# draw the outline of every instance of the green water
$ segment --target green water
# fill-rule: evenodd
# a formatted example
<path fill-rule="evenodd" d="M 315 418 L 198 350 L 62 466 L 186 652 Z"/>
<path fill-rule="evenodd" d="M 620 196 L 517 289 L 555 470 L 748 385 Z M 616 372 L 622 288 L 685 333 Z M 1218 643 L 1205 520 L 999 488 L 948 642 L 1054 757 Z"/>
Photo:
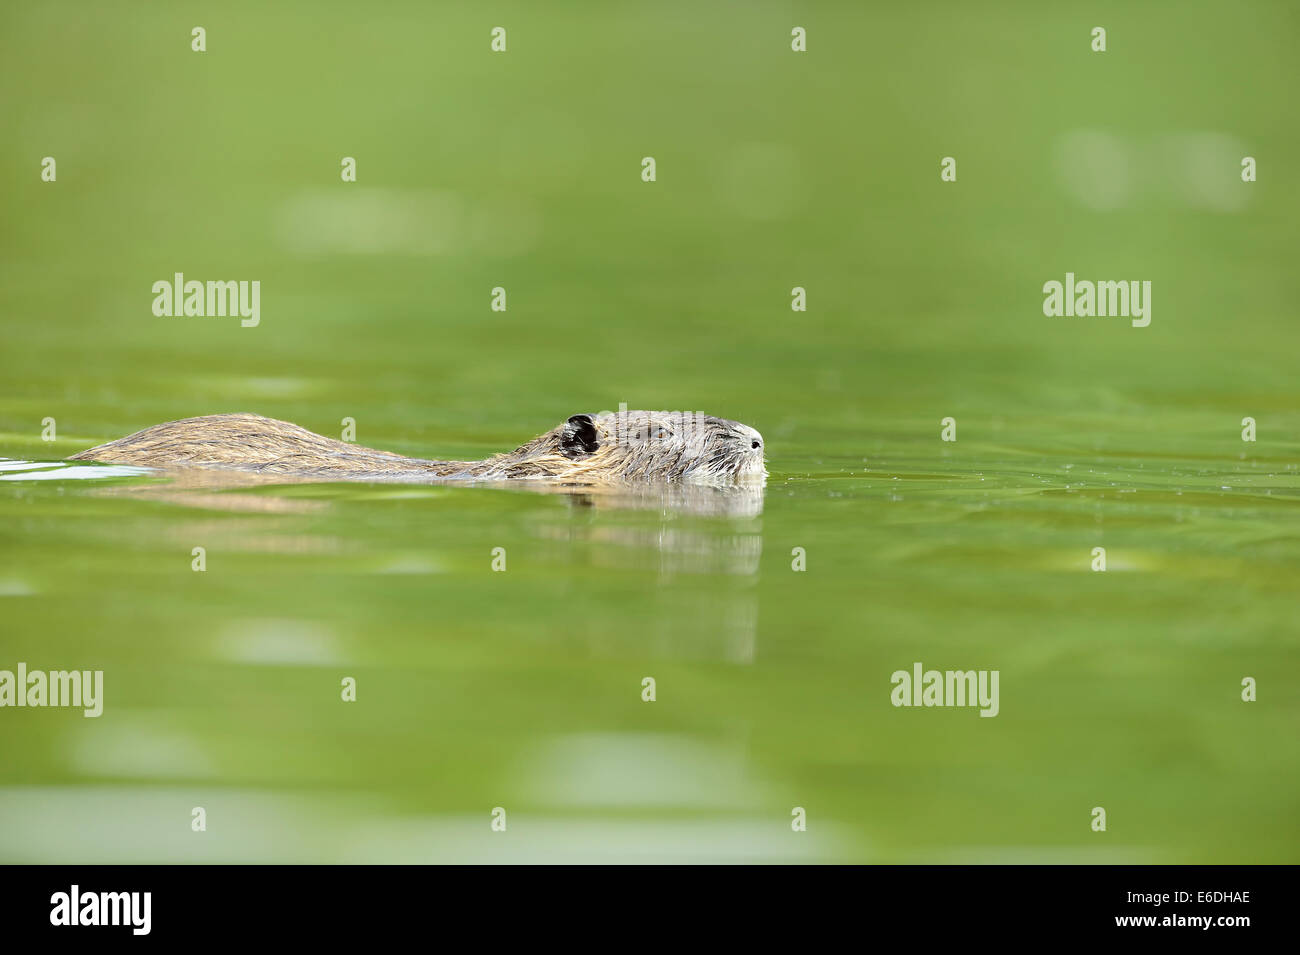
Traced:
<path fill-rule="evenodd" d="M 1295 862 L 1300 855 L 1297 582 L 1300 578 L 1300 415 L 1296 400 L 1295 175 L 1296 12 L 1287 4 L 1100 4 L 1082 13 L 1035 4 L 573 5 L 229 5 L 209 15 L 142 4 L 45 4 L 0 12 L 0 183 L 0 517 L 0 669 L 103 669 L 105 710 L 0 708 L 0 859 L 7 861 L 721 860 Z M 53 464 L 77 451 L 170 418 L 255 411 L 335 436 L 352 417 L 361 444 L 422 456 L 474 458 L 511 447 L 577 413 L 622 403 L 734 417 L 764 432 L 771 476 L 761 495 L 648 491 L 628 496 L 392 485 L 175 486 L 156 477 Z M 1043 317 L 1042 285 L 1065 276 L 1153 282 L 1152 321 Z M 154 317 L 151 285 L 180 271 L 193 278 L 261 281 L 261 320 Z M 1000 712 L 891 706 L 891 673 L 924 667 L 1000 672 Z M 789 51 L 791 25 L 808 28 L 808 53 Z M 1093 25 L 1108 26 L 1108 52 L 1088 50 Z M 957 157 L 958 181 L 939 182 L 939 158 Z M 510 31 L 505 55 L 487 49 L 498 22 Z M 358 182 L 339 181 L 340 157 L 357 157 Z M 1258 158 L 1259 181 L 1240 182 L 1242 155 Z M 190 28 L 202 23 L 209 52 L 190 52 Z M 641 157 L 656 156 L 657 182 L 640 181 Z M 808 312 L 790 311 L 792 287 L 807 288 Z M 57 158 L 57 181 L 40 181 L 41 157 Z"/>

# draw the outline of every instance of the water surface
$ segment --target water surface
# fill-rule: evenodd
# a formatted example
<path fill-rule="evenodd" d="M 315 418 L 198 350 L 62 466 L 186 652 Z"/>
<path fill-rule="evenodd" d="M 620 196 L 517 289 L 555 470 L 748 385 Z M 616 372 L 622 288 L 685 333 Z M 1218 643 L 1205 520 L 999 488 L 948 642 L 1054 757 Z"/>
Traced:
<path fill-rule="evenodd" d="M 1288 4 L 1118 3 L 1088 13 L 1111 30 L 1106 55 L 1087 49 L 1092 20 L 1036 3 L 735 5 L 499 5 L 490 22 L 472 5 L 229 4 L 208 16 L 209 52 L 189 51 L 193 14 L 114 2 L 12 6 L 0 15 L 0 182 L 0 667 L 103 669 L 106 710 L 0 709 L 0 857 L 6 861 L 746 860 L 1296 862 L 1298 850 L 1300 492 L 1295 247 L 1300 191 L 1284 157 L 1297 155 L 1295 14 Z M 771 475 L 763 495 L 567 494 L 504 488 L 305 483 L 232 486 L 60 461 L 77 451 L 169 419 L 253 411 L 336 436 L 351 418 L 363 445 L 462 460 L 512 448 L 574 414 L 620 405 L 732 417 L 764 432 Z M 1041 286 L 1066 275 L 1153 282 L 1152 323 L 1043 317 Z M 151 285 L 175 274 L 262 282 L 261 322 L 153 316 Z M 890 675 L 920 661 L 926 668 L 1000 671 L 1000 712 L 892 707 Z M 794 15 L 810 31 L 806 55 L 788 50 Z M 497 18 L 511 31 L 507 55 L 487 50 Z M 358 182 L 340 182 L 340 157 L 358 158 Z M 941 157 L 958 158 L 958 182 L 939 181 Z M 1259 158 L 1259 181 L 1240 182 L 1244 155 Z M 58 157 L 58 181 L 39 181 L 45 155 Z M 640 181 L 643 156 L 658 158 L 657 182 Z M 808 311 L 790 311 L 793 287 L 807 289 Z M 191 831 L 192 808 L 207 809 L 207 832 Z"/>

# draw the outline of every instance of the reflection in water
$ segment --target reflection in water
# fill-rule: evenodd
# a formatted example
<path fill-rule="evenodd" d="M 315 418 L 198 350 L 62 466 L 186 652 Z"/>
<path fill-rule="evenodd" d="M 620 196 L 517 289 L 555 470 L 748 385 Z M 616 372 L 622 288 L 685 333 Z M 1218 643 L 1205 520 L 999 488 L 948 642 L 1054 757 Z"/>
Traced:
<path fill-rule="evenodd" d="M 674 518 L 667 516 L 656 527 L 597 523 L 585 525 L 574 523 L 544 525 L 537 533 L 549 539 L 591 542 L 602 546 L 591 549 L 593 563 L 603 568 L 655 570 L 656 593 L 669 597 L 655 602 L 656 611 L 639 617 L 639 626 L 648 628 L 655 649 L 675 658 L 713 658 L 735 663 L 751 663 L 755 660 L 758 617 L 758 576 L 762 551 L 761 525 L 757 521 L 733 522 L 727 533 L 715 528 L 676 527 L 669 523 Z M 706 579 L 702 592 L 700 587 L 672 588 L 673 579 L 682 574 Z"/>
<path fill-rule="evenodd" d="M 593 559 L 599 566 L 655 570 L 657 587 L 667 588 L 675 576 L 712 577 L 705 599 L 691 600 L 691 594 L 675 594 L 673 605 L 648 620 L 654 644 L 676 657 L 702 656 L 749 664 L 755 659 L 758 615 L 757 579 L 762 557 L 761 523 L 765 491 L 764 482 L 718 486 L 675 483 L 569 484 L 535 481 L 464 482 L 443 480 L 399 483 L 567 496 L 573 518 L 587 512 L 658 513 L 653 525 L 640 521 L 548 521 L 533 530 L 544 539 L 594 542 Z M 94 487 L 90 494 L 162 502 L 191 508 L 249 514 L 293 516 L 324 512 L 338 501 L 276 493 L 276 488 L 323 484 L 368 494 L 379 484 L 392 489 L 394 482 L 359 483 L 204 469 L 151 469 L 113 465 L 0 461 L 0 480 L 90 480 L 147 477 L 151 479 Z M 342 550 L 337 539 L 294 533 L 291 525 L 260 522 L 178 527 L 184 539 L 238 541 L 239 549 L 291 553 L 328 553 Z M 715 639 L 701 644 L 700 633 L 711 634 Z"/>
<path fill-rule="evenodd" d="M 14 459 L 0 458 L 0 481 L 75 480 L 101 479 L 147 475 L 150 469 L 123 465 L 90 465 L 58 461 L 52 462 L 32 462 Z"/>
<path fill-rule="evenodd" d="M 66 462 L 30 462 L 0 458 L 0 481 L 100 481 L 119 478 L 148 477 L 160 480 L 137 484 L 122 484 L 96 488 L 92 493 L 109 496 L 122 496 L 171 503 L 189 507 L 236 512 L 305 513 L 321 509 L 325 506 L 322 502 L 294 500 L 273 497 L 220 493 L 225 491 L 290 482 L 272 480 L 258 475 L 235 472 L 218 472 L 184 469 L 162 472 L 149 468 L 108 464 L 74 464 Z"/>
<path fill-rule="evenodd" d="M 756 522 L 727 533 L 677 528 L 665 523 L 655 526 L 590 525 L 586 526 L 567 524 L 543 528 L 537 533 L 549 539 L 579 540 L 618 545 L 624 549 L 623 553 L 607 550 L 596 553 L 595 562 L 603 566 L 641 569 L 646 567 L 645 553 L 658 555 L 655 566 L 665 579 L 675 574 L 717 574 L 745 577 L 757 574 L 762 551 L 760 525 Z"/>
<path fill-rule="evenodd" d="M 160 469 L 104 464 L 73 464 L 66 462 L 34 462 L 0 459 L 0 480 L 87 480 L 143 476 L 159 478 L 161 483 L 121 485 L 105 490 L 179 504 L 221 510 L 298 512 L 322 509 L 328 502 L 277 498 L 273 494 L 245 495 L 219 493 L 246 489 L 323 483 L 319 477 L 299 477 L 193 468 Z M 756 517 L 763 511 L 764 482 L 719 486 L 676 483 L 567 484 L 539 481 L 468 481 L 440 480 L 373 482 L 388 485 L 399 483 L 571 495 L 576 506 L 615 509 L 656 510 L 707 517 Z M 346 482 L 365 486 L 371 482 Z"/>
<path fill-rule="evenodd" d="M 538 489 L 571 495 L 574 508 L 658 510 L 663 519 L 655 525 L 606 523 L 552 525 L 539 531 L 542 536 L 616 545 L 618 549 L 602 548 L 595 550 L 595 562 L 602 566 L 644 567 L 646 555 L 654 555 L 659 584 L 665 587 L 676 574 L 712 576 L 706 600 L 693 601 L 682 595 L 646 619 L 654 631 L 655 645 L 675 657 L 712 657 L 743 664 L 754 663 L 757 650 L 758 602 L 757 580 L 762 556 L 761 516 L 764 493 L 763 484 L 715 487 L 674 484 L 649 486 L 551 487 Z M 682 517 L 727 518 L 726 524 L 677 522 Z M 698 636 L 711 634 L 714 639 L 703 646 Z"/>
<path fill-rule="evenodd" d="M 763 483 L 716 486 L 673 483 L 667 484 L 550 485 L 537 482 L 521 489 L 570 495 L 576 506 L 615 509 L 653 510 L 704 517 L 754 518 L 762 514 L 765 488 Z"/>

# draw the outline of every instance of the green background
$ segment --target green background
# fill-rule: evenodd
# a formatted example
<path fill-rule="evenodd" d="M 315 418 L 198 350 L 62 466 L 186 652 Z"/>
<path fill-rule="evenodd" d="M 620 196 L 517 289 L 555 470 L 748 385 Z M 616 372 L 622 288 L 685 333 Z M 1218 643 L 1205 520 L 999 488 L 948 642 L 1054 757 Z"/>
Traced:
<path fill-rule="evenodd" d="M 333 435 L 352 416 L 360 443 L 422 456 L 477 457 L 512 447 L 577 412 L 629 407 L 704 410 L 762 430 L 771 474 L 761 514 L 725 514 L 491 489 L 323 485 L 203 491 L 105 471 L 0 470 L 0 668 L 103 668 L 106 713 L 94 721 L 73 710 L 0 709 L 0 857 L 7 861 L 720 860 L 1296 862 L 1300 844 L 1296 601 L 1300 567 L 1300 413 L 1296 409 L 1297 11 L 1292 3 L 1011 3 L 6 4 L 0 16 L 0 457 L 47 462 L 170 418 L 253 411 Z M 912 666 L 1001 671 L 1001 713 L 891 707 L 889 676 Z M 189 278 L 261 281 L 261 323 L 153 316 L 151 284 L 180 270 Z M 1152 322 L 1044 317 L 1042 283 L 1078 278 L 1153 282 Z M 489 30 L 507 27 L 508 52 L 491 53 Z M 339 701 L 342 677 L 357 678 L 358 702 Z M 807 28 L 808 52 L 790 51 L 791 27 Z M 341 157 L 357 158 L 358 182 L 340 181 Z M 958 181 L 940 182 L 941 157 L 957 158 Z M 1108 52 L 1091 52 L 1092 27 L 1108 29 Z M 807 288 L 808 312 L 790 310 L 792 287 Z M 1258 182 L 1240 181 L 1245 155 L 1258 159 Z M 207 53 L 190 51 L 193 26 L 206 27 Z M 808 832 L 791 832 L 792 807 L 807 809 Z M 1092 807 L 1108 810 L 1107 832 L 1090 831 Z M 208 810 L 207 832 L 190 831 L 193 806 Z M 641 181 L 641 157 L 656 157 L 657 182 Z M 488 308 L 493 287 L 507 288 L 508 311 Z M 641 702 L 642 677 L 657 679 L 658 701 Z M 57 182 L 40 181 L 43 156 L 57 159 Z M 1107 548 L 1107 573 L 1089 570 L 1095 546 Z M 943 417 L 957 419 L 958 441 L 939 440 Z M 490 571 L 492 548 L 507 549 L 507 572 Z M 190 570 L 193 547 L 207 548 L 207 572 Z M 1258 702 L 1240 700 L 1245 676 L 1258 680 Z M 1258 421 L 1258 442 L 1241 441 L 1244 416 Z M 496 806 L 508 810 L 507 832 L 488 828 Z"/>

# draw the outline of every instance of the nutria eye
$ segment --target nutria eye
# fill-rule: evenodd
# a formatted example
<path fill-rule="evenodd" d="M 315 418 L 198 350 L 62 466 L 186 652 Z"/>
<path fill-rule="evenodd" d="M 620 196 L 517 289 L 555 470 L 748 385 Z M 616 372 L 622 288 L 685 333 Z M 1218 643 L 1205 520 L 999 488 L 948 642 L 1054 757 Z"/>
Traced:
<path fill-rule="evenodd" d="M 760 442 L 757 439 L 753 440 L 751 445 L 752 449 L 758 449 L 760 446 Z"/>

